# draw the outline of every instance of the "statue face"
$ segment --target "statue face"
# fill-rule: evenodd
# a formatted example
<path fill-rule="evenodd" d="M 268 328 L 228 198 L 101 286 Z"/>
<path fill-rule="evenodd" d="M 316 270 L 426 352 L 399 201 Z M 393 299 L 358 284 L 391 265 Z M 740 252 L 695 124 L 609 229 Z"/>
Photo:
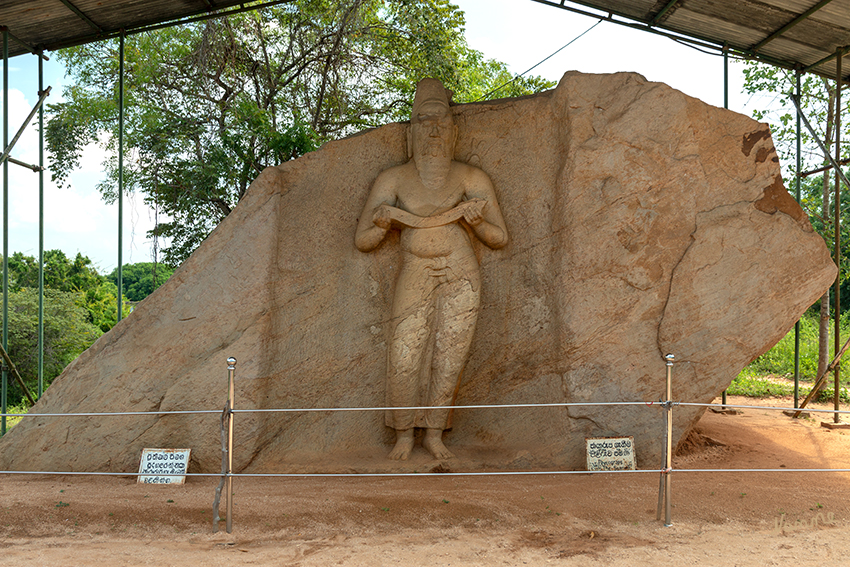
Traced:
<path fill-rule="evenodd" d="M 452 159 L 456 134 L 456 128 L 449 108 L 438 102 L 429 101 L 416 108 L 411 118 L 411 141 L 413 148 L 413 158 L 443 158 Z"/>

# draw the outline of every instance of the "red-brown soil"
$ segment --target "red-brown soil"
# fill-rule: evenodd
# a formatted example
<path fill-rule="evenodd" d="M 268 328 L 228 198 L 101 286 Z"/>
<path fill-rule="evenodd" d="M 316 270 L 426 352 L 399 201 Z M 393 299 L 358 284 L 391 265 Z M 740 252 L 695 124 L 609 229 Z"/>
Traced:
<path fill-rule="evenodd" d="M 185 486 L 142 486 L 125 477 L 0 477 L 0 565 L 354 565 L 577 565 L 736 565 L 740 567 L 774 565 L 846 565 L 850 544 L 850 473 L 772 472 L 673 472 L 673 527 L 665 527 L 656 518 L 659 473 L 578 475 L 370 478 L 234 478 L 234 533 L 212 533 L 211 524 L 215 480 L 190 478 Z M 777 411 L 746 409 L 739 415 L 705 414 L 688 453 L 676 457 L 675 469 L 850 468 L 850 431 L 821 428 L 820 421 L 831 421 L 833 414 L 813 414 L 811 419 L 793 420 Z M 757 401 L 732 398 L 729 403 L 788 405 L 788 400 Z"/>

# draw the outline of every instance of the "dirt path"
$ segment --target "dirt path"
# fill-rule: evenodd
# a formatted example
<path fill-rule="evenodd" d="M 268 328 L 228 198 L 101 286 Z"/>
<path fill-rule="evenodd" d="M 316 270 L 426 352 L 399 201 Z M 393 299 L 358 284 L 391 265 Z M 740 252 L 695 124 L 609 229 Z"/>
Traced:
<path fill-rule="evenodd" d="M 666 528 L 655 520 L 658 473 L 481 477 L 235 479 L 234 534 L 211 534 L 212 502 L 216 481 L 191 479 L 185 486 L 141 486 L 128 479 L 108 477 L 2 477 L 0 481 L 0 565 L 254 565 L 345 566 L 408 565 L 460 566 L 487 565 L 736 565 L 740 567 L 774 565 L 846 565 L 850 544 L 850 473 L 778 473 L 680 472 L 673 477 L 673 527 Z M 707 413 L 698 425 L 702 435 L 691 454 L 678 456 L 674 468 L 850 468 L 850 431 L 832 431 L 819 426 L 832 415 L 794 421 L 775 411 L 748 409 L 736 416 Z M 772 405 L 787 405 L 788 401 L 772 400 Z"/>

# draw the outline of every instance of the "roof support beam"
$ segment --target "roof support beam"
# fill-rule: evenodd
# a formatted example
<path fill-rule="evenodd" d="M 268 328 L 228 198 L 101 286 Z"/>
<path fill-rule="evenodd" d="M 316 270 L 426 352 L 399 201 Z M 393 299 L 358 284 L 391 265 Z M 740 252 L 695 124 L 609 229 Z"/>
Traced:
<path fill-rule="evenodd" d="M 69 1 L 71 0 L 60 0 L 61 2 L 79 17 L 83 20 L 91 27 L 99 33 L 104 31 L 80 10 Z"/>
<path fill-rule="evenodd" d="M 808 72 L 812 70 L 818 66 L 831 60 L 838 57 L 842 57 L 847 54 L 850 50 L 850 45 L 838 49 L 833 53 L 816 62 L 815 63 L 804 68 L 802 72 Z"/>
<path fill-rule="evenodd" d="M 805 20 L 813 14 L 831 2 L 833 0 L 822 0 L 805 12 L 801 14 L 793 20 L 752 47 L 752 51 L 757 51 L 766 44 L 775 39 Z"/>
<path fill-rule="evenodd" d="M 751 47 L 726 43 L 721 43 L 717 40 L 694 33 L 682 34 L 678 32 L 665 30 L 663 21 L 655 26 L 650 26 L 649 20 L 614 11 L 607 11 L 607 15 L 596 13 L 566 4 L 564 0 L 531 0 L 534 2 L 623 26 L 648 32 L 665 37 L 692 47 L 700 47 L 728 53 L 734 57 L 756 60 L 778 67 L 791 70 L 800 69 L 801 63 L 753 51 Z M 809 72 L 830 79 L 834 79 L 833 75 L 824 70 L 815 70 L 816 67 L 834 58 L 837 54 L 833 53 L 820 61 L 803 69 L 804 72 Z M 588 0 L 569 0 L 570 3 L 596 10 L 603 10 Z M 850 51 L 850 46 L 848 46 L 844 52 Z M 617 16 L 624 19 L 613 18 Z"/>
<path fill-rule="evenodd" d="M 8 37 L 12 39 L 25 48 L 33 54 L 38 55 L 45 60 L 50 60 L 42 54 L 43 52 L 30 45 L 17 37 L 13 34 L 11 32 L 7 26 L 0 26 L 0 31 L 5 31 L 8 35 Z"/>
<path fill-rule="evenodd" d="M 670 0 L 664 8 L 655 15 L 649 23 L 650 27 L 656 25 L 672 7 L 680 1 L 678 0 Z"/>
<path fill-rule="evenodd" d="M 184 24 L 193 23 L 219 17 L 224 17 L 235 14 L 293 2 L 293 0 L 265 0 L 260 3 L 246 6 L 241 4 L 239 8 L 228 9 L 197 16 L 169 21 L 164 23 L 132 28 L 127 28 L 124 32 L 125 36 L 135 35 L 139 33 L 148 32 Z M 46 46 L 46 49 L 55 50 L 85 44 L 93 41 L 118 38 L 122 32 L 118 30 L 108 30 L 101 33 L 87 36 L 81 36 Z"/>

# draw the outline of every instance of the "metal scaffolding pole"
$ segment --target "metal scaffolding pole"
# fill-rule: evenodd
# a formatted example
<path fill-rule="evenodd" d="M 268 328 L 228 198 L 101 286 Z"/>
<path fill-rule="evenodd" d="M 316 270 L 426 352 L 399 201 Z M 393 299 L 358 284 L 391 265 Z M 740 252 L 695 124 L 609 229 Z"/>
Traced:
<path fill-rule="evenodd" d="M 120 33 L 119 46 L 119 118 L 118 149 L 118 257 L 117 280 L 117 321 L 122 321 L 123 272 L 123 260 L 122 256 L 123 248 L 123 152 L 124 118 L 124 54 L 125 40 L 124 29 Z"/>
<path fill-rule="evenodd" d="M 728 97 L 729 88 L 728 81 L 728 52 L 725 48 L 723 52 L 724 58 L 723 57 L 724 89 L 724 109 L 728 110 L 729 106 Z M 727 402 L 727 392 L 725 388 L 722 393 L 722 405 L 721 409 L 725 410 L 725 406 Z"/>
<path fill-rule="evenodd" d="M 800 105 L 800 99 L 793 92 L 788 94 L 794 104 L 803 123 L 811 135 L 813 140 L 817 143 L 823 154 L 828 160 L 831 165 L 835 170 L 838 178 L 842 181 L 847 188 L 850 189 L 850 182 L 841 170 L 839 165 L 830 152 L 803 112 Z"/>
<path fill-rule="evenodd" d="M 8 193 L 8 160 L 3 160 L 3 272 L 2 347 L 8 353 L 8 219 L 8 206 L 9 202 Z M 8 68 L 9 64 L 8 47 L 8 30 L 4 28 L 2 36 L 3 52 L 3 145 L 4 149 L 9 146 L 8 126 L 9 114 L 8 91 Z M 7 365 L 3 362 L 2 373 L 2 385 L 0 385 L 0 413 L 4 414 L 0 419 L 0 435 L 5 435 L 7 423 L 5 414 L 7 413 L 8 375 Z"/>
<path fill-rule="evenodd" d="M 800 356 L 800 321 L 795 322 L 794 378 L 794 408 L 799 407 Z M 796 174 L 795 194 L 798 205 L 801 201 L 801 181 L 800 177 L 801 167 L 801 126 L 800 113 L 798 112 L 796 116 Z M 795 78 L 796 96 L 801 98 L 801 73 L 799 69 L 795 73 Z"/>
<path fill-rule="evenodd" d="M 835 239 L 835 262 L 839 270 L 839 274 L 836 278 L 834 287 L 835 301 L 834 326 L 834 350 L 838 354 L 840 347 L 840 263 L 841 259 L 840 246 L 840 213 L 841 203 L 840 199 L 841 187 L 841 175 L 840 168 L 841 150 L 840 146 L 841 138 L 841 102 L 842 80 L 842 67 L 843 51 L 839 48 L 836 52 L 836 98 L 835 121 L 835 152 L 836 172 L 834 205 Z M 839 408 L 839 401 L 840 391 L 839 387 L 840 371 L 840 362 L 834 368 L 834 408 L 836 412 L 834 416 L 834 423 L 840 423 Z"/>
<path fill-rule="evenodd" d="M 38 316 L 38 378 L 37 395 L 39 400 L 43 393 L 44 383 L 44 263 L 44 135 L 44 124 L 43 105 L 39 105 L 39 112 L 39 243 L 39 293 Z M 42 53 L 38 52 L 38 64 L 39 97 L 43 96 L 44 91 L 43 82 L 43 60 Z"/>

